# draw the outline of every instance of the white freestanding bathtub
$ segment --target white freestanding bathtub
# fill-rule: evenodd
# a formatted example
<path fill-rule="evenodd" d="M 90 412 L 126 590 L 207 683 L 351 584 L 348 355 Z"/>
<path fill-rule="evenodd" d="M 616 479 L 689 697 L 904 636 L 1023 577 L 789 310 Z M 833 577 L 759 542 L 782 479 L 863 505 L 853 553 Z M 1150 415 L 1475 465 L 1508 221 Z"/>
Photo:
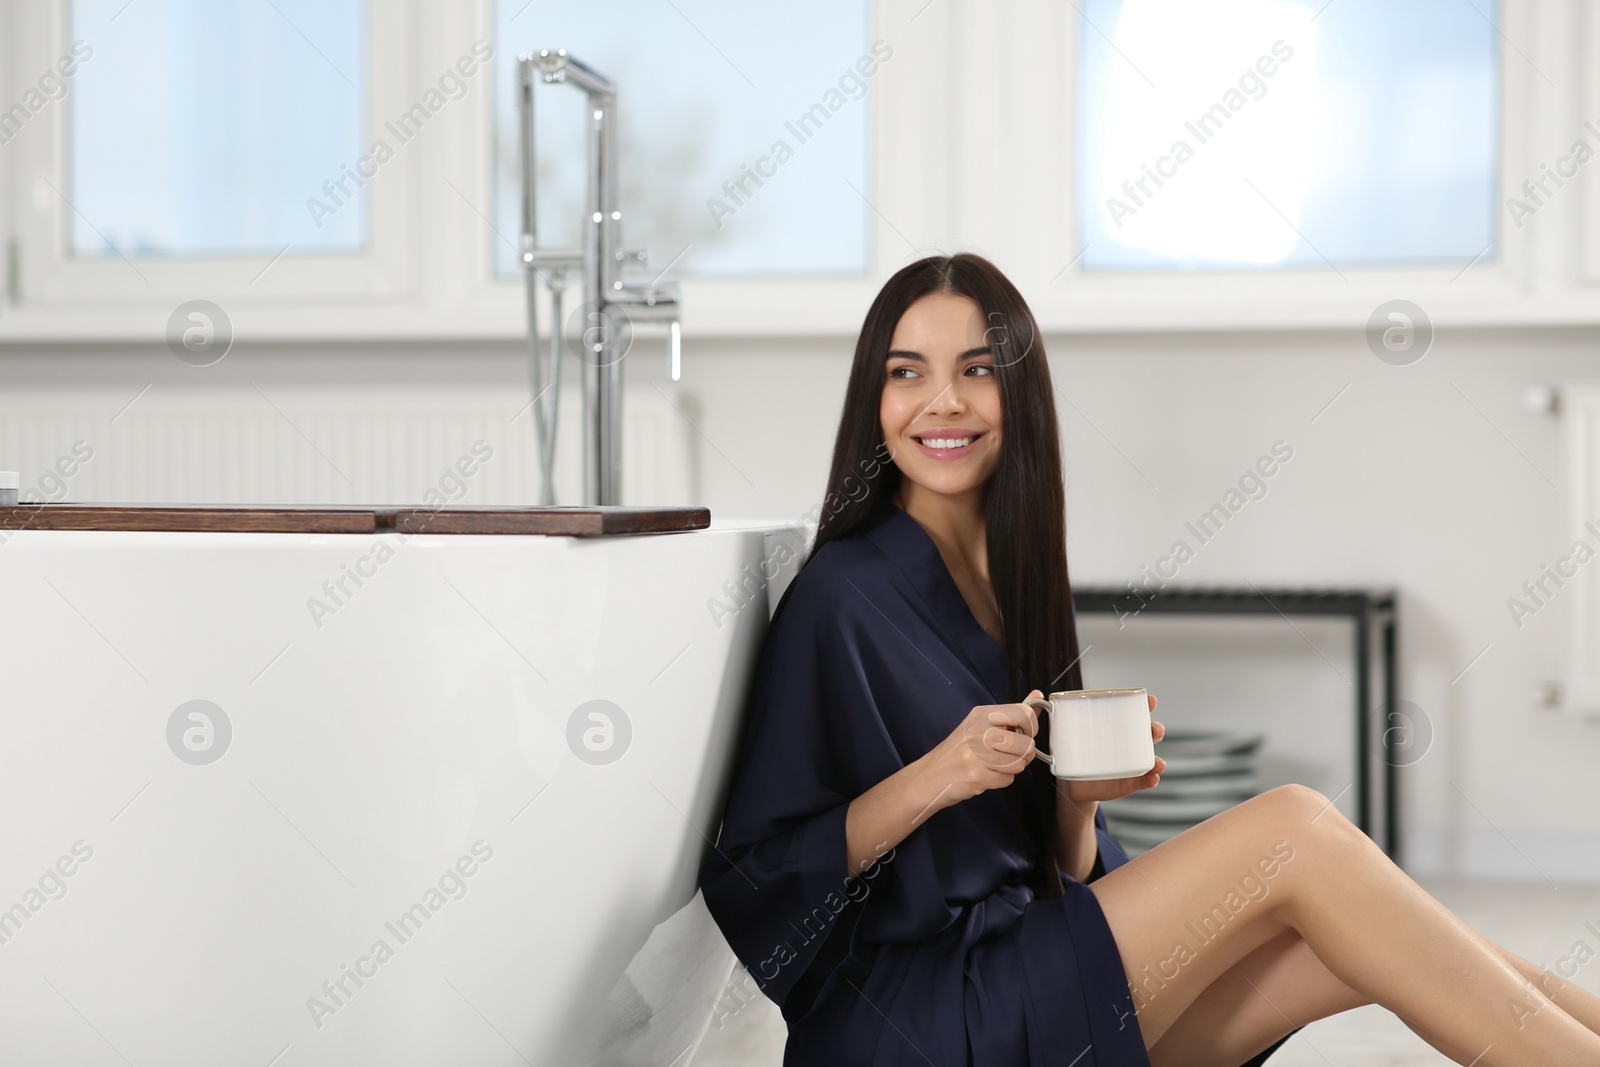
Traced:
<path fill-rule="evenodd" d="M 23 530 L 0 542 L 0 827 L 0 1064 L 302 1067 L 687 1063 L 734 963 L 695 889 L 757 651 L 773 607 L 795 571 L 804 531 L 795 523 L 719 521 L 704 531 L 607 537 Z"/>

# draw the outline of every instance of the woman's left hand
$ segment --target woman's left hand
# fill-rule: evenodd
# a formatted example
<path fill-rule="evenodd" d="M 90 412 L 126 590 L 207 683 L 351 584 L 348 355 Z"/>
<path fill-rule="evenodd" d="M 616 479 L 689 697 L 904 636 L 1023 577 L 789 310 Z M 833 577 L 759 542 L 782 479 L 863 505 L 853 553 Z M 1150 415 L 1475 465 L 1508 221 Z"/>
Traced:
<path fill-rule="evenodd" d="M 1077 803 L 1118 799 L 1155 786 L 1166 766 L 1166 761 L 1158 755 L 1152 770 L 1143 775 L 1128 778 L 1087 781 L 1064 781 L 1069 797 Z M 1152 741 L 1159 742 L 1165 736 L 1164 724 L 1151 720 Z M 1148 694 L 1149 710 L 1153 713 L 1156 703 L 1155 695 Z"/>

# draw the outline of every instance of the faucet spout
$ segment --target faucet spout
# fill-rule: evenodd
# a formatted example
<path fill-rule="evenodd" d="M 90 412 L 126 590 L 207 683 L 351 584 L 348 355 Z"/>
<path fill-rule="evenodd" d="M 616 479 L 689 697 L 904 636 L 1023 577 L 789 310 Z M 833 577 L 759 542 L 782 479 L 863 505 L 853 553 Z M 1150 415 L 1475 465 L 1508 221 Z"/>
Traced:
<path fill-rule="evenodd" d="M 544 50 L 538 52 L 534 59 L 543 81 L 547 83 L 570 82 L 591 95 L 615 96 L 616 90 L 615 83 L 581 62 L 569 56 L 565 49 Z"/>

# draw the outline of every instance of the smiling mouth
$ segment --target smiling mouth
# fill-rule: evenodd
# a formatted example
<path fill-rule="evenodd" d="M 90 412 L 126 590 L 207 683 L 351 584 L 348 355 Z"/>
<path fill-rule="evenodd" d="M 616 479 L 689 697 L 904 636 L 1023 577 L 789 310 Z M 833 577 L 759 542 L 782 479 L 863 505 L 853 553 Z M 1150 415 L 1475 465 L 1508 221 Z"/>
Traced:
<path fill-rule="evenodd" d="M 982 432 L 974 434 L 968 434 L 958 437 L 947 435 L 943 436 L 925 435 L 912 437 L 926 447 L 944 450 L 964 447 L 978 440 L 983 436 Z"/>

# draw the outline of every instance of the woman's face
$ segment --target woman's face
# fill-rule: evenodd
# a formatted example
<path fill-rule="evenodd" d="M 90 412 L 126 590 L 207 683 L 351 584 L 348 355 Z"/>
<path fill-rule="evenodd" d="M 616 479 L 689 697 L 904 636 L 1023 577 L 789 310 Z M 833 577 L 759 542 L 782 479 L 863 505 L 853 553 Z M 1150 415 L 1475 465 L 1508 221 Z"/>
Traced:
<path fill-rule="evenodd" d="M 901 317 L 891 338 L 879 414 L 885 441 L 903 477 L 932 492 L 958 495 L 980 488 L 997 467 L 1000 455 L 1002 411 L 993 355 L 988 348 L 983 317 L 975 301 L 954 293 L 929 293 L 911 304 Z M 958 447 L 930 448 L 930 443 L 953 444 Z"/>

